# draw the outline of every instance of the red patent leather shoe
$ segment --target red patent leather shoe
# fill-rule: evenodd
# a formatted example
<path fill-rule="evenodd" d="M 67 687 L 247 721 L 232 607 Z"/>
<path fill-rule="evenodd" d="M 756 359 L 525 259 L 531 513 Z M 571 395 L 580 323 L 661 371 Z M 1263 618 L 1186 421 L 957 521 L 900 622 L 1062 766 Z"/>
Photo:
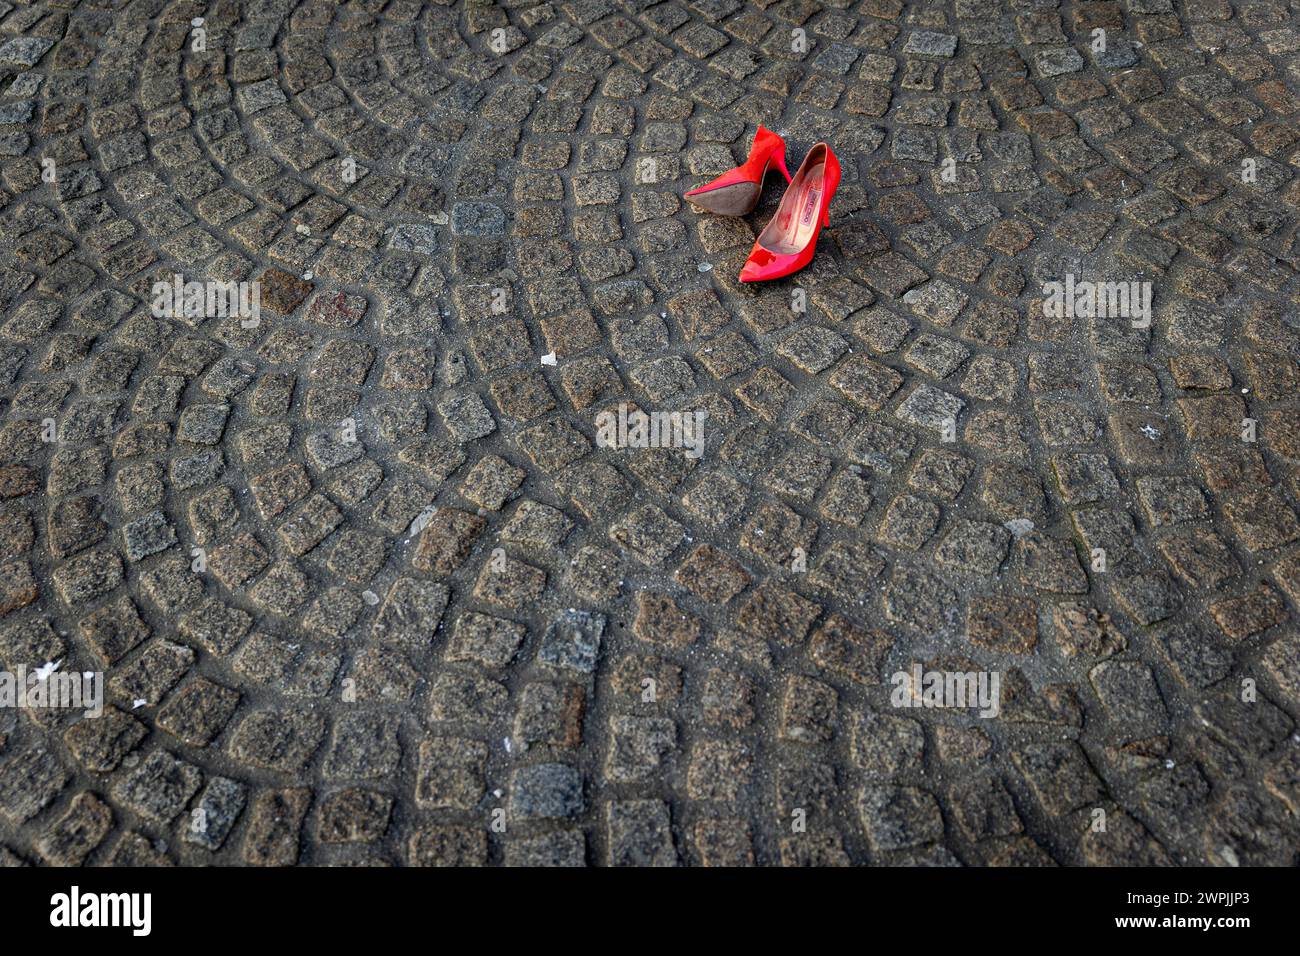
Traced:
<path fill-rule="evenodd" d="M 739 277 L 741 282 L 767 281 L 789 275 L 803 268 L 812 260 L 821 227 L 829 225 L 828 207 L 841 179 L 840 163 L 826 143 L 819 143 L 810 150 L 787 189 L 773 218 L 759 235 Z"/>
<path fill-rule="evenodd" d="M 757 204 L 763 180 L 769 166 L 775 164 L 789 183 L 790 176 L 785 163 L 785 142 L 779 135 L 759 125 L 745 165 L 736 167 L 707 184 L 683 194 L 687 201 L 700 208 L 725 216 L 742 216 L 748 214 Z"/>

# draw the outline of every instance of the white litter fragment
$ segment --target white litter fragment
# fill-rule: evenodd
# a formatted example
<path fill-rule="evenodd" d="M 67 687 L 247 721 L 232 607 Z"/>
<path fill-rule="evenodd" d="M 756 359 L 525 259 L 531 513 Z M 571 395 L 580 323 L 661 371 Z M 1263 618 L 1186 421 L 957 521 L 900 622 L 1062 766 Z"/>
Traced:
<path fill-rule="evenodd" d="M 38 681 L 44 681 L 56 671 L 62 662 L 60 659 L 59 661 L 47 662 L 36 669 L 35 673 Z"/>
<path fill-rule="evenodd" d="M 1017 539 L 1023 537 L 1033 531 L 1035 527 L 1033 520 L 1022 518 L 1015 518 L 1004 522 L 1004 527 L 1014 535 Z"/>

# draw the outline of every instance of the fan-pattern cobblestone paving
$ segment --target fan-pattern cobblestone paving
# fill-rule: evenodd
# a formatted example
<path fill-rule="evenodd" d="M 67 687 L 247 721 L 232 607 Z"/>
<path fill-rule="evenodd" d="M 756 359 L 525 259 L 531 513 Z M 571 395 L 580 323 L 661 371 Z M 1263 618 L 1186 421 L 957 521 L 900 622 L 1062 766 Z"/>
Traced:
<path fill-rule="evenodd" d="M 886 0 L 557 0 L 553 2 L 0 0 L 0 666 L 105 672 L 106 713 L 0 711 L 0 862 L 49 864 L 1295 864 L 1300 843 L 1300 420 L 1299 416 L 1300 4 L 1278 0 L 964 0 L 928 4 Z M 792 170 L 813 142 L 829 141 L 845 175 L 812 266 L 788 281 L 742 288 L 735 275 L 782 192 L 774 178 L 746 219 L 695 214 L 678 196 L 741 161 L 759 122 L 787 137 Z M 596 414 L 619 407 L 707 411 L 704 454 L 598 447 Z M 918 662 L 928 670 L 999 672 L 1001 714 L 891 707 L 889 676 Z M 1151 323 L 1044 314 L 1043 286 L 1064 276 L 1153 283 Z M 260 283 L 262 319 L 154 316 L 152 287 L 174 277 Z"/>

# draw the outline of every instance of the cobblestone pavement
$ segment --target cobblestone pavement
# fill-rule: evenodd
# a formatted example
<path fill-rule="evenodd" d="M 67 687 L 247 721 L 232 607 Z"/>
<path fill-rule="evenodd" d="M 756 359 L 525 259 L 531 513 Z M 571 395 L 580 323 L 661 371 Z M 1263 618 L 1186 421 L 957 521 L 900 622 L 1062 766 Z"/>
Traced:
<path fill-rule="evenodd" d="M 106 711 L 97 720 L 68 709 L 0 711 L 0 861 L 16 863 L 1295 864 L 1300 843 L 1300 533 L 1299 302 L 1300 3 L 1279 1 L 584 0 L 504 3 L 0 0 L 0 664 L 106 673 Z M 741 287 L 734 277 L 782 192 L 774 181 L 745 220 L 694 214 L 678 195 L 741 161 L 759 122 L 788 137 L 792 167 L 822 138 L 841 156 L 844 178 L 814 265 L 786 282 Z M 620 406 L 707 412 L 704 451 L 599 447 L 597 414 Z M 997 674 L 1001 712 L 893 706 L 893 673 L 923 670 Z M 154 283 L 185 279 L 260 283 L 261 318 L 154 315 Z M 1151 319 L 1047 315 L 1044 284 L 1076 281 L 1152 283 Z"/>

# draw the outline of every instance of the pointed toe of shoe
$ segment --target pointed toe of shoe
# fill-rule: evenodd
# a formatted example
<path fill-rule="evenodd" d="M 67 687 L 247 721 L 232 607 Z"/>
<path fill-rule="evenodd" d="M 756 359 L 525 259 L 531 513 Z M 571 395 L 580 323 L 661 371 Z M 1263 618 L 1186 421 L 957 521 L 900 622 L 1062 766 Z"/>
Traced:
<path fill-rule="evenodd" d="M 696 207 L 718 215 L 736 217 L 748 214 L 757 203 L 761 186 L 757 183 L 743 181 L 720 186 L 707 185 L 684 194 L 684 198 Z"/>
<path fill-rule="evenodd" d="M 683 198 L 691 205 L 700 210 L 708 212 L 716 212 L 710 199 L 709 191 L 705 188 L 701 188 L 683 194 Z"/>
<path fill-rule="evenodd" d="M 739 278 L 740 282 L 752 282 L 765 281 L 785 275 L 789 270 L 785 268 L 785 260 L 790 257 L 780 256 L 761 246 L 756 244 L 742 268 Z"/>

